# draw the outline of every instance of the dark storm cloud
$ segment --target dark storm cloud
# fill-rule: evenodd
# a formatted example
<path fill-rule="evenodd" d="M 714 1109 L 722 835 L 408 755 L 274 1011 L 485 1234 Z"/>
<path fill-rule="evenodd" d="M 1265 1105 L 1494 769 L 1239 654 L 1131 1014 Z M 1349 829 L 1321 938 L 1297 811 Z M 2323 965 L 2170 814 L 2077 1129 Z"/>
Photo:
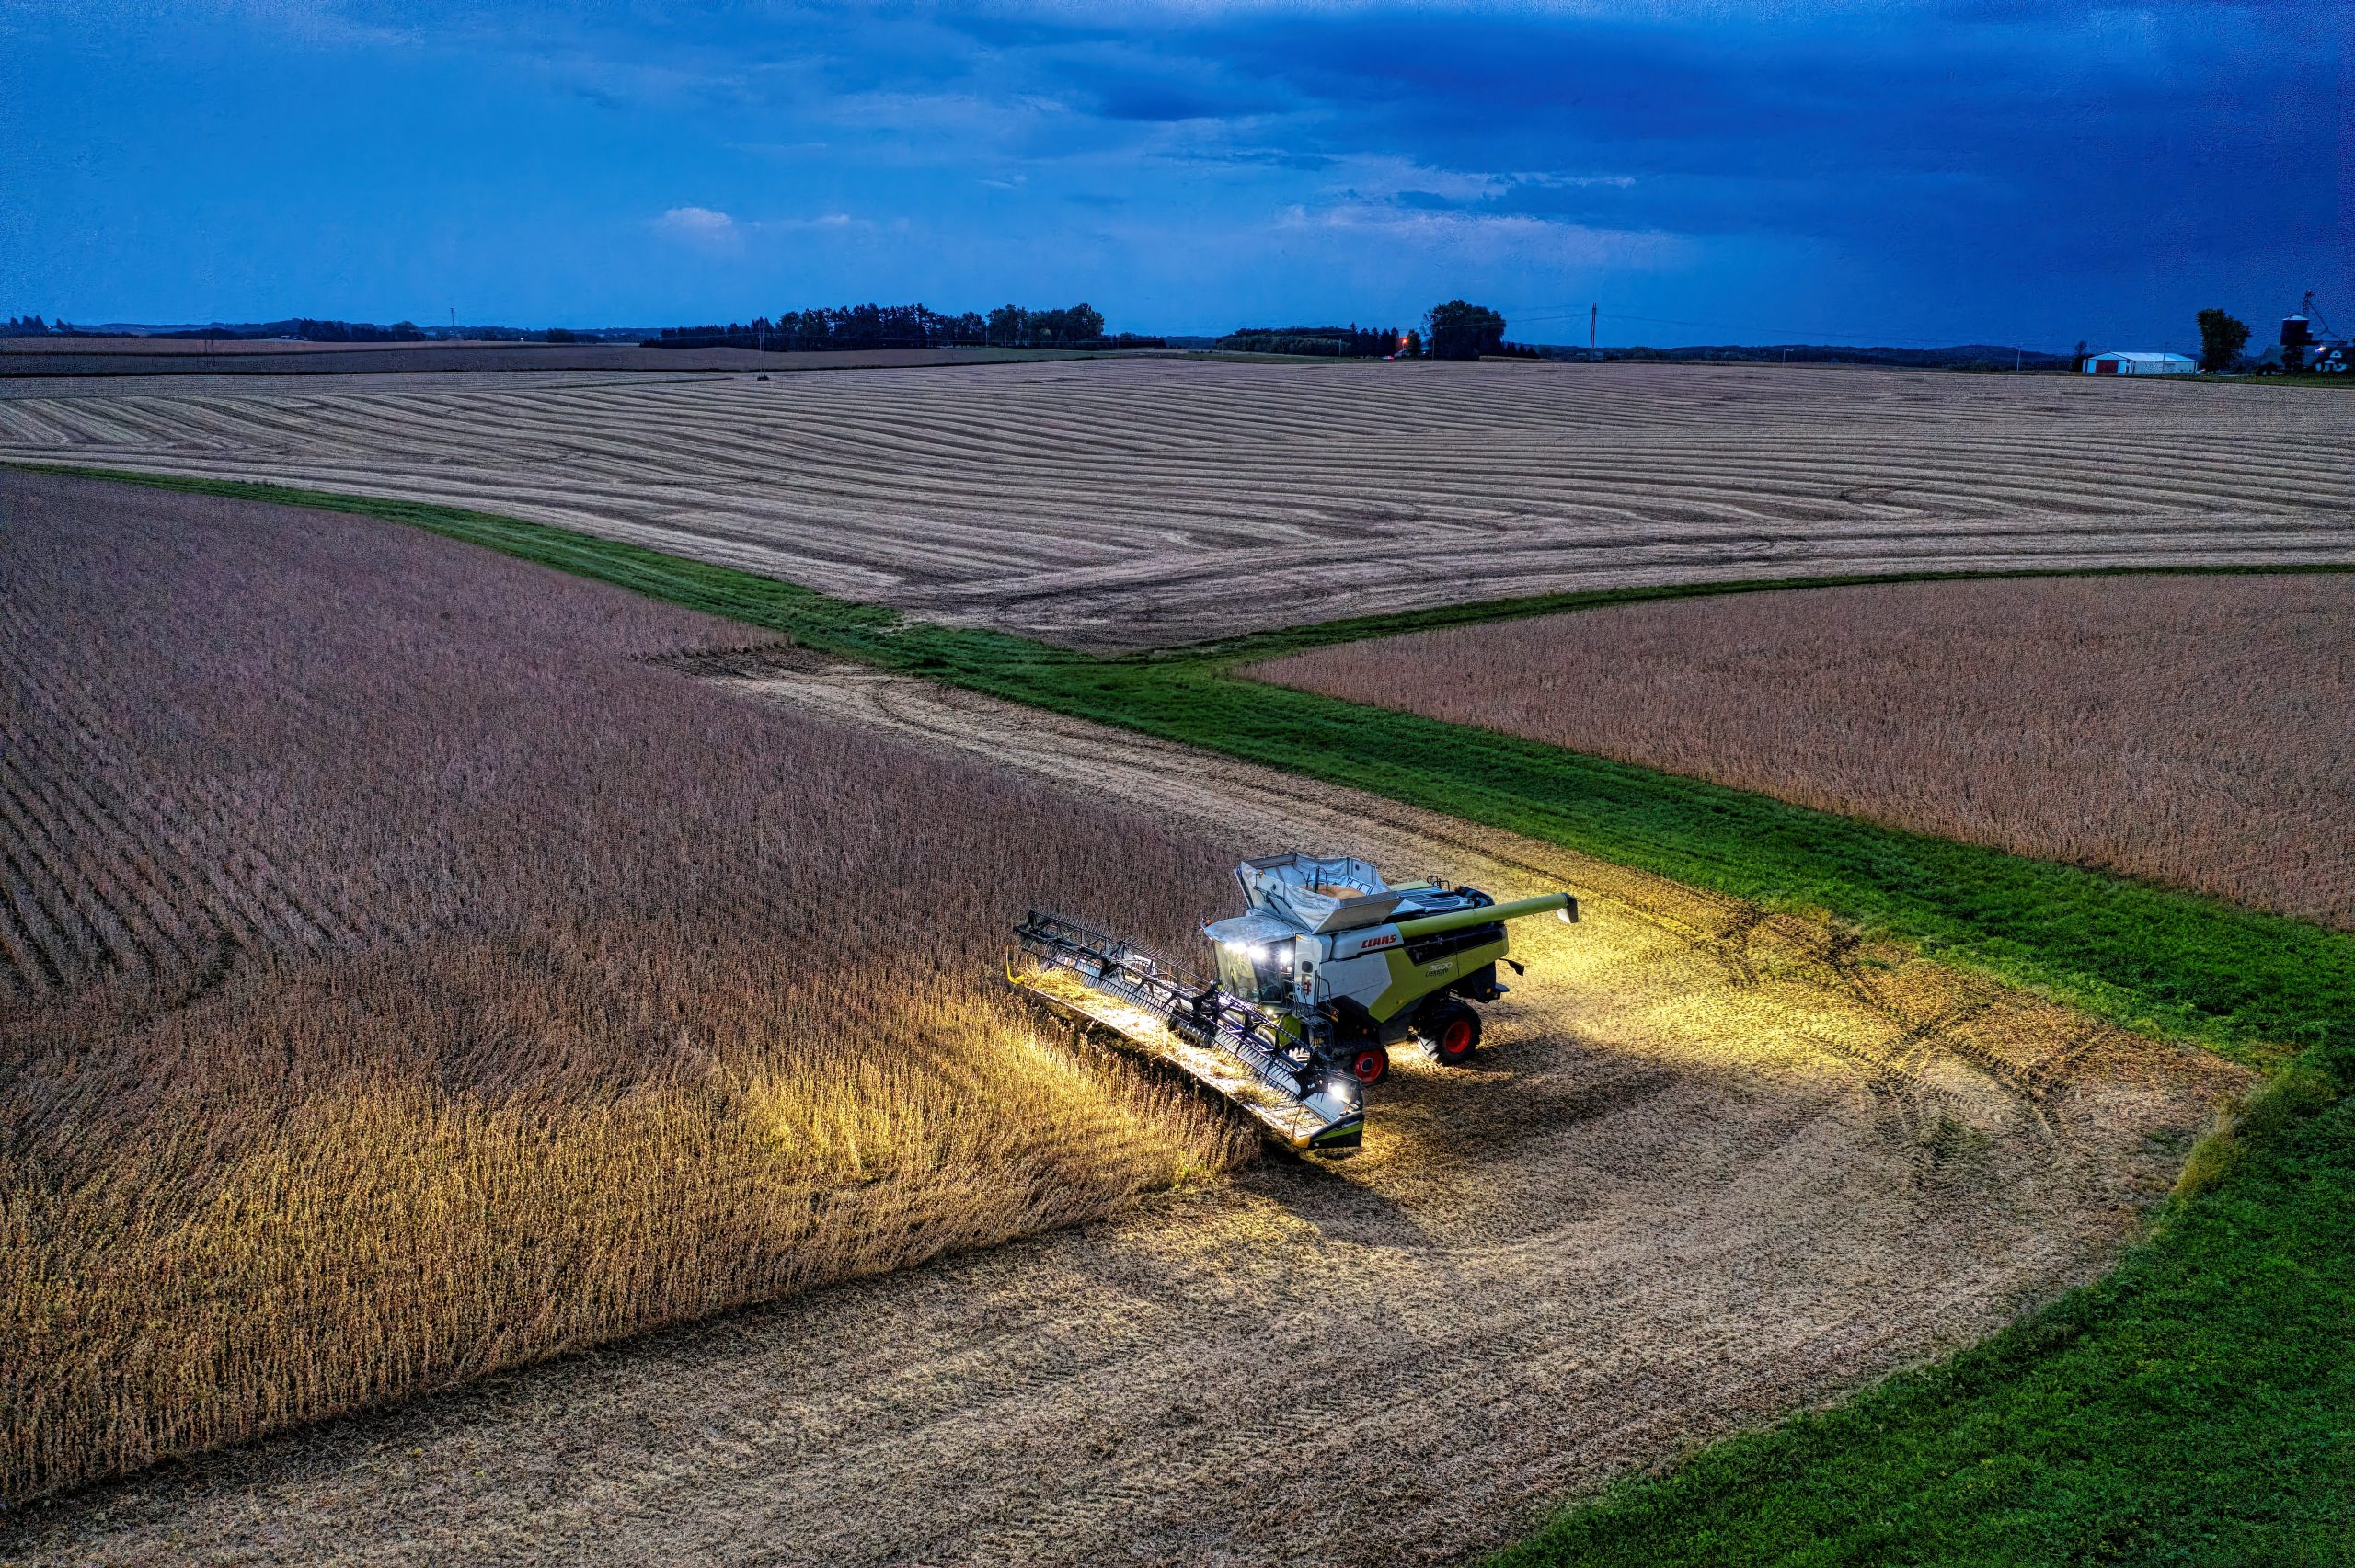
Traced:
<path fill-rule="evenodd" d="M 1501 189 L 1457 202 L 1466 209 L 1692 233 L 1773 231 L 1917 246 L 1999 231 L 2067 247 L 2111 245 L 2157 221 L 2187 246 L 2239 245 L 2260 216 L 2274 245 L 2324 244 L 2334 224 L 2337 161 L 2328 151 L 2340 93 L 2328 43 L 2340 26 L 2322 7 L 2291 8 L 2181 4 L 2133 12 L 1989 4 L 1813 24 L 1424 17 L 1245 27 L 1216 40 L 1225 60 L 1323 108 L 1307 138 L 1500 177 Z M 1399 197 L 1416 207 L 1445 202 L 1425 191 Z"/>

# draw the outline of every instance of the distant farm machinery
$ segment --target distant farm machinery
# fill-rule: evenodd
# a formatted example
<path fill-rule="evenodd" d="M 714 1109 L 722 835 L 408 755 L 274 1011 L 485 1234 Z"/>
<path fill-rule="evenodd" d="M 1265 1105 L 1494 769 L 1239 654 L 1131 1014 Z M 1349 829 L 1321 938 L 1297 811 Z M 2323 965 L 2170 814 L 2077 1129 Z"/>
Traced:
<path fill-rule="evenodd" d="M 1388 1076 L 1391 1050 L 1413 1040 L 1443 1065 L 1468 1062 L 1481 1040 L 1481 1004 L 1505 994 L 1496 967 L 1522 970 L 1508 955 L 1507 921 L 1549 912 L 1574 922 L 1577 900 L 1563 891 L 1500 904 L 1479 889 L 1425 880 L 1391 886 L 1364 860 L 1292 853 L 1246 861 L 1235 871 L 1247 910 L 1201 928 L 1214 948 L 1216 982 L 1202 980 L 1166 956 L 1076 921 L 1034 910 L 1016 929 L 1009 980 L 1060 1011 L 1110 1029 L 1136 1047 L 1177 1068 L 1253 1116 L 1274 1140 L 1294 1150 L 1340 1156 L 1362 1142 L 1365 1089 Z"/>

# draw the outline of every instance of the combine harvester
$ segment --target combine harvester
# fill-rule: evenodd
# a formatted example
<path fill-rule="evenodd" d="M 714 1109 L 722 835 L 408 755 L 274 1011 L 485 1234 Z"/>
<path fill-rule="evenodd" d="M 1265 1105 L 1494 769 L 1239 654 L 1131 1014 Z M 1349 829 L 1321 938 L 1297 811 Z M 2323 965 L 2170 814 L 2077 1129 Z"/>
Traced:
<path fill-rule="evenodd" d="M 1497 979 L 1498 963 L 1523 972 L 1508 956 L 1507 921 L 1548 912 L 1575 922 L 1576 898 L 1562 891 L 1499 905 L 1480 889 L 1427 881 L 1391 886 L 1364 860 L 1289 854 L 1246 861 L 1235 872 L 1248 910 L 1201 928 L 1215 948 L 1217 983 L 1203 982 L 1166 957 L 1072 920 L 1035 910 L 1016 930 L 1009 980 L 1059 1010 L 1111 1030 L 1145 1053 L 1178 1068 L 1253 1116 L 1274 1139 L 1292 1150 L 1340 1156 L 1361 1146 L 1363 1130 L 1363 1089 L 1387 1075 L 1390 1048 L 1414 1038 L 1442 1064 L 1464 1064 L 1479 1044 L 1482 1018 L 1472 1003 L 1493 1001 L 1509 989 Z"/>

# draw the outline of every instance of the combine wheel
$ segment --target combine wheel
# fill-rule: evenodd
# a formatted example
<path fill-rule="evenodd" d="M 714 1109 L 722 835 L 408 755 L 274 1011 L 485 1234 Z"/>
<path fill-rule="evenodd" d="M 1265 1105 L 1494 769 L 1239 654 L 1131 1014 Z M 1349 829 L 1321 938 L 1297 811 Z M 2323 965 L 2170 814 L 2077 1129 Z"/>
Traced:
<path fill-rule="evenodd" d="M 1356 1052 L 1350 1059 L 1350 1071 L 1361 1083 L 1369 1086 L 1381 1082 L 1387 1074 L 1389 1064 L 1386 1050 L 1377 1046 L 1365 1047 Z"/>
<path fill-rule="evenodd" d="M 1429 1010 L 1419 1022 L 1418 1034 L 1438 1061 L 1444 1065 L 1456 1066 L 1468 1062 L 1481 1037 L 1481 1016 L 1470 1006 L 1459 1001 L 1450 1001 Z"/>

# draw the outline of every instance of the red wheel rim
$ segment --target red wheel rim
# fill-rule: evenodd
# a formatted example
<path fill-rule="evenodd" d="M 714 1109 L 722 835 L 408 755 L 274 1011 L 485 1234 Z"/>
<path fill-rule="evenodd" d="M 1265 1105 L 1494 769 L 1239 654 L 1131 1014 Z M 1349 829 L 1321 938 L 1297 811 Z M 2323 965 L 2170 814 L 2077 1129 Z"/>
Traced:
<path fill-rule="evenodd" d="M 1386 1062 L 1384 1053 L 1370 1049 L 1359 1053 L 1352 1062 L 1352 1073 L 1361 1083 L 1372 1084 L 1383 1076 Z"/>
<path fill-rule="evenodd" d="M 1472 1047 L 1472 1029 L 1468 1021 L 1459 1018 L 1451 1021 L 1443 1029 L 1441 1037 L 1441 1047 L 1443 1054 L 1452 1058 L 1466 1054 Z"/>

